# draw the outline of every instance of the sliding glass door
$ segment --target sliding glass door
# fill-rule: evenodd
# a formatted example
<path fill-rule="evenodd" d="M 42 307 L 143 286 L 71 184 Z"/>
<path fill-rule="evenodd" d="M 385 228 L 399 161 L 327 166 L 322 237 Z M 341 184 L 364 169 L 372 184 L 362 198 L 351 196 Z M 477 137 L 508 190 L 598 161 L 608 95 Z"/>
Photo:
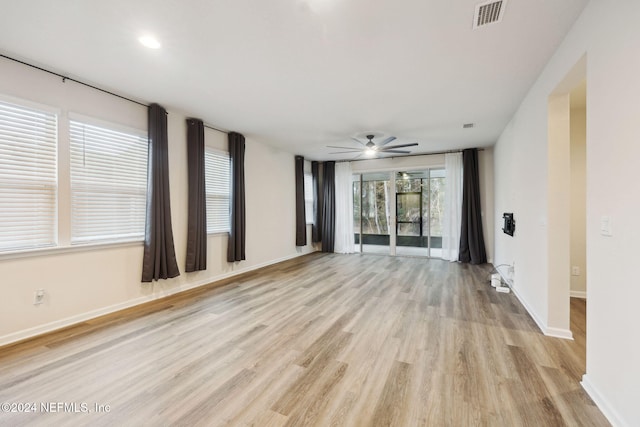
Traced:
<path fill-rule="evenodd" d="M 363 252 L 388 254 L 390 250 L 392 226 L 391 205 L 391 181 L 389 173 L 373 173 L 373 174 L 354 175 L 354 224 L 356 249 Z"/>
<path fill-rule="evenodd" d="M 428 219 L 429 211 L 429 193 L 428 184 L 429 170 L 425 171 L 398 172 L 395 179 L 396 193 L 397 220 L 396 225 L 396 255 L 429 256 L 429 223 Z"/>
<path fill-rule="evenodd" d="M 444 169 L 431 169 L 429 180 L 429 227 L 430 257 L 442 257 L 442 240 L 444 213 L 444 199 L 446 188 L 445 172 Z"/>
<path fill-rule="evenodd" d="M 445 179 L 443 169 L 424 169 L 426 170 L 371 173 L 354 176 L 354 223 L 356 250 L 361 252 L 413 256 L 440 257 L 442 245 L 442 227 L 444 203 Z"/>

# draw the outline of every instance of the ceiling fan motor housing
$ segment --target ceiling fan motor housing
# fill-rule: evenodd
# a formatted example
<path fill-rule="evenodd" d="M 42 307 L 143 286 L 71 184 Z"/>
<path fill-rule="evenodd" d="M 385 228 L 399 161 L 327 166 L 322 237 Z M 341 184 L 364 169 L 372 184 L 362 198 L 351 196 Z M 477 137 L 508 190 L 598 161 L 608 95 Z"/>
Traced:
<path fill-rule="evenodd" d="M 369 140 L 368 141 L 366 144 L 367 147 L 371 149 L 374 147 L 375 147 L 375 142 L 374 144 L 372 140 L 374 137 L 374 135 L 368 135 L 365 137 Z"/>

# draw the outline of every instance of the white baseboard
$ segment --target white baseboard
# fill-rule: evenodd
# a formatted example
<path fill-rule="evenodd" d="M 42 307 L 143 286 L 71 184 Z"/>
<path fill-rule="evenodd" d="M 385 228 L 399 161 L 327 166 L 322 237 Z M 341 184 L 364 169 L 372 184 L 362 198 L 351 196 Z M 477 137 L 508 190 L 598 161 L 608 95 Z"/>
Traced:
<path fill-rule="evenodd" d="M 567 329 L 547 327 L 543 332 L 546 336 L 565 339 L 570 340 L 574 340 L 573 335 L 571 330 Z"/>
<path fill-rule="evenodd" d="M 536 324 L 544 335 L 547 336 L 564 339 L 573 340 L 573 335 L 571 330 L 567 329 L 555 328 L 547 326 L 546 322 L 543 322 L 537 314 L 522 296 L 518 291 L 519 290 L 515 287 L 510 286 L 513 292 L 516 297 L 527 311 Z M 502 274 L 498 271 L 505 282 L 510 284 Z"/>
<path fill-rule="evenodd" d="M 590 380 L 586 373 L 582 378 L 581 385 L 610 423 L 615 427 L 628 427 L 630 424 L 625 423 L 616 411 L 597 389 Z"/>
<path fill-rule="evenodd" d="M 116 304 L 66 318 L 16 332 L 0 337 L 0 346 L 6 345 L 60 329 L 114 312 L 160 298 L 166 295 L 155 297 L 139 297 L 122 303 Z"/>
<path fill-rule="evenodd" d="M 152 295 L 139 297 L 120 303 L 87 312 L 9 334 L 0 337 L 0 346 L 6 345 L 27 339 L 63 328 L 138 305 L 170 296 L 182 292 L 255 270 L 308 254 L 309 253 L 296 253 L 281 258 L 254 265 L 246 268 L 225 273 L 190 283 L 181 285 L 166 291 L 160 291 Z"/>
<path fill-rule="evenodd" d="M 513 287 L 515 288 L 511 288 L 512 292 L 523 306 L 539 328 L 543 334 L 546 329 L 546 324 L 539 318 L 537 314 L 529 305 L 519 292 L 517 288 Z"/>
<path fill-rule="evenodd" d="M 585 299 L 587 298 L 587 294 L 586 291 L 570 291 L 570 297 L 577 298 Z"/>

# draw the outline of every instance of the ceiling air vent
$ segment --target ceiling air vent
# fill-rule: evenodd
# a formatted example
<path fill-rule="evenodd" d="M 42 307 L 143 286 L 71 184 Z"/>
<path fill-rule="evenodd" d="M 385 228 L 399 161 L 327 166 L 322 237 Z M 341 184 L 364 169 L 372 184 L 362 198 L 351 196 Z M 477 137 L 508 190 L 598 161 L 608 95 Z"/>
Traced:
<path fill-rule="evenodd" d="M 481 3 L 476 6 L 473 27 L 474 29 L 486 26 L 491 24 L 500 22 L 503 17 L 507 0 L 493 0 Z"/>

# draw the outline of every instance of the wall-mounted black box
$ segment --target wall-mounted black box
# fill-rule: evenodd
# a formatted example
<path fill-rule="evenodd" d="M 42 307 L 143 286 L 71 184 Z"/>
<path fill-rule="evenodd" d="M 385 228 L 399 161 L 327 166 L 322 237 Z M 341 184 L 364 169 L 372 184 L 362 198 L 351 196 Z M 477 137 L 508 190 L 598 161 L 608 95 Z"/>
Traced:
<path fill-rule="evenodd" d="M 502 229 L 503 232 L 508 235 L 513 236 L 515 232 L 515 220 L 513 214 L 514 213 L 503 213 L 504 225 Z"/>

